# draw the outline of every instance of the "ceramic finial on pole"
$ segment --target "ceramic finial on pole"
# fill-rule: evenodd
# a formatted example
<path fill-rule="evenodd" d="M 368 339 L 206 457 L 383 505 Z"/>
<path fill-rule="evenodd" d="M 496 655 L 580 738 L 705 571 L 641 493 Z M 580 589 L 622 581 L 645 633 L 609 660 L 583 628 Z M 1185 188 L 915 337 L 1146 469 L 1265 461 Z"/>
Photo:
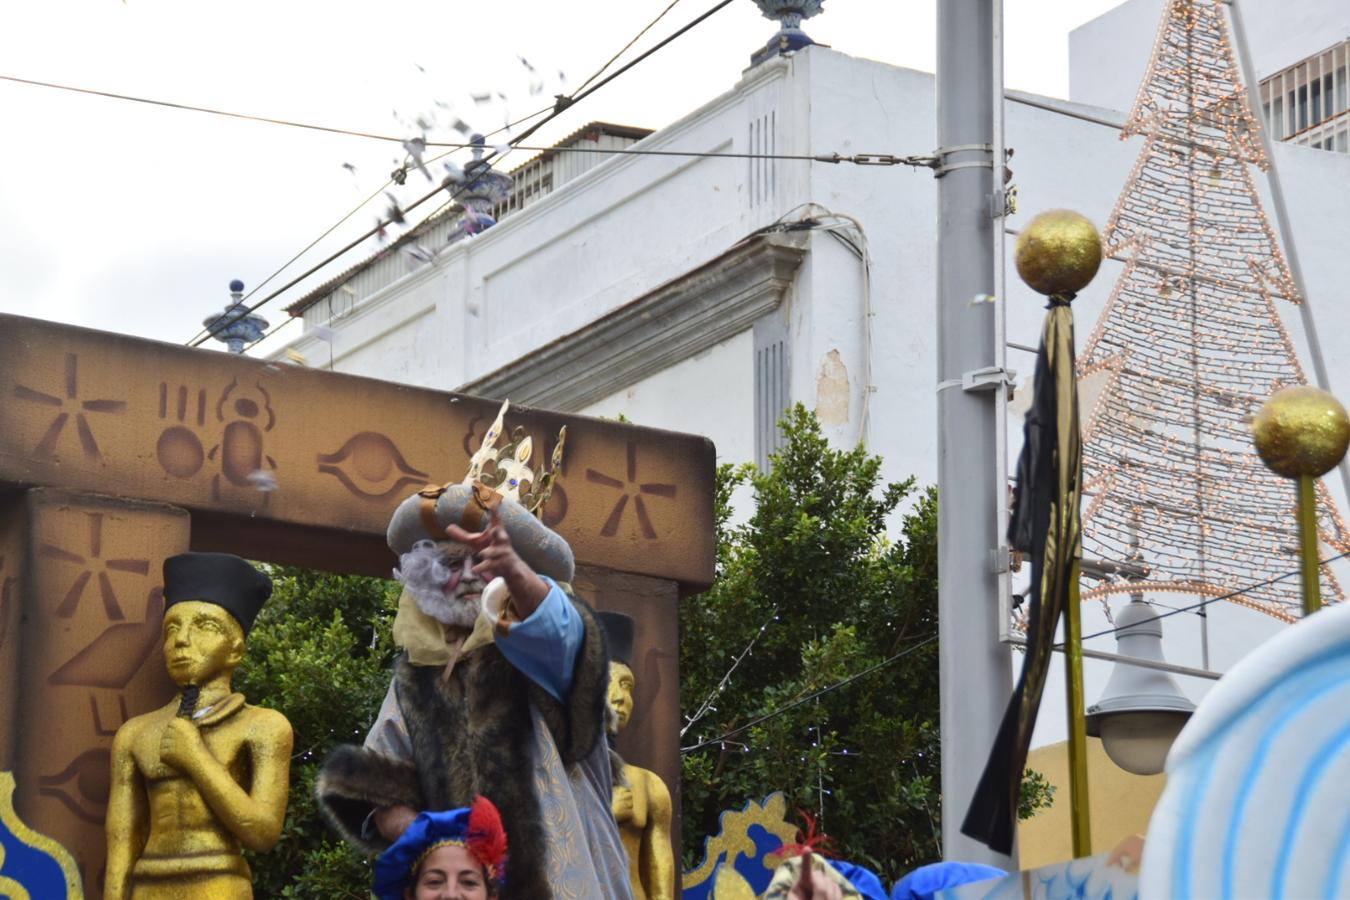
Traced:
<path fill-rule="evenodd" d="M 232 354 L 242 354 L 247 346 L 257 341 L 262 337 L 268 326 L 267 319 L 253 312 L 244 303 L 244 282 L 234 278 L 229 285 L 231 301 L 222 312 L 208 317 L 202 321 L 211 337 L 226 344 Z"/>
<path fill-rule="evenodd" d="M 774 56 L 795 51 L 815 43 L 801 28 L 801 21 L 821 13 L 824 0 L 754 0 L 764 17 L 780 22 L 780 30 L 766 45 L 752 55 L 751 65 L 755 66 Z"/>
<path fill-rule="evenodd" d="M 1315 479 L 1339 465 L 1350 443 L 1350 422 L 1345 409 L 1330 392 L 1309 386 L 1297 386 L 1281 390 L 1268 399 L 1252 421 L 1253 439 L 1257 452 L 1267 467 L 1277 474 L 1296 480 L 1298 487 L 1297 515 L 1303 594 L 1303 611 L 1306 616 L 1320 609 L 1320 555 L 1318 542 Z"/>

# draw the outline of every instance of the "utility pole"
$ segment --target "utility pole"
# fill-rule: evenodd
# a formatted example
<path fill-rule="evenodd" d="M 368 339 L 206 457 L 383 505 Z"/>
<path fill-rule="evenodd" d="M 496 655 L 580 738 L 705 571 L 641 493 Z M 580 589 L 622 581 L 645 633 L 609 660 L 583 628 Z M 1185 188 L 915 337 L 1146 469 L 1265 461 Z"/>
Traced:
<path fill-rule="evenodd" d="M 996 84 L 1001 104 L 1001 0 L 937 0 L 937 71 L 936 75 L 938 212 L 937 273 L 940 704 L 942 760 L 942 833 L 944 858 L 1017 869 L 1016 863 L 959 831 L 1012 690 L 1010 653 L 999 643 L 999 573 L 1007 567 L 1006 536 L 998 529 L 1007 505 L 1002 443 L 1006 385 L 1003 358 L 1002 302 L 995 276 L 997 232 L 1003 228 L 1002 159 L 994 160 L 995 147 L 1002 151 L 1001 116 L 996 119 Z"/>

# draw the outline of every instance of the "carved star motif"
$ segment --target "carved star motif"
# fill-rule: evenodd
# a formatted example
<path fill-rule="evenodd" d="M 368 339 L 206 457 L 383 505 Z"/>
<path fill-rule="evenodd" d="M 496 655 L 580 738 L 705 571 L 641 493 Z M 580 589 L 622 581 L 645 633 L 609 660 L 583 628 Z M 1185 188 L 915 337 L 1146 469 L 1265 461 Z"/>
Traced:
<path fill-rule="evenodd" d="M 588 468 L 585 476 L 587 481 L 616 489 L 622 492 L 600 532 L 601 536 L 609 538 L 616 535 L 630 500 L 633 504 L 640 529 L 645 539 L 654 540 L 658 535 L 652 524 L 642 495 L 675 498 L 678 488 L 675 484 L 649 482 L 640 484 L 637 480 L 637 449 L 634 442 L 628 441 L 626 481 Z"/>
<path fill-rule="evenodd" d="M 56 415 L 33 451 L 36 456 L 54 457 L 57 445 L 67 424 L 74 418 L 81 446 L 85 456 L 97 460 L 101 454 L 86 413 L 120 413 L 126 410 L 126 401 L 107 399 L 80 399 L 78 387 L 78 358 L 73 352 L 65 355 L 65 373 L 63 395 L 52 394 L 19 384 L 14 387 L 14 396 L 20 400 L 57 409 Z"/>
<path fill-rule="evenodd" d="M 37 551 L 42 556 L 81 566 L 82 570 L 77 575 L 56 610 L 57 617 L 68 618 L 75 614 L 86 588 L 91 580 L 98 580 L 101 598 L 108 620 L 123 621 L 125 616 L 109 575 L 110 572 L 132 573 L 144 576 L 149 573 L 149 561 L 144 559 L 113 558 L 104 560 L 103 555 L 102 534 L 103 514 L 90 512 L 89 550 L 88 557 L 44 541 Z"/>

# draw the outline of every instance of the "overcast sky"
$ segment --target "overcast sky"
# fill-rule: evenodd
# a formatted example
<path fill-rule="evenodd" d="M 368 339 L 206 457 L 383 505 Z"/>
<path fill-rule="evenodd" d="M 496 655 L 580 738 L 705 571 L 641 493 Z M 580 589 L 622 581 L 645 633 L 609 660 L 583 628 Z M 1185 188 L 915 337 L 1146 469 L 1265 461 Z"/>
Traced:
<path fill-rule="evenodd" d="M 224 306 L 231 277 L 256 285 L 381 185 L 402 153 L 398 145 L 130 103 L 0 81 L 0 310 L 181 343 L 195 336 L 204 317 Z M 419 114 L 440 117 L 430 140 L 455 140 L 448 123 L 456 116 L 485 132 L 546 104 L 553 93 L 574 88 L 668 4 L 670 0 L 478 0 L 386 0 L 382 3 L 304 0 L 45 0 L 22 3 L 0 3 L 0 74 L 349 129 L 412 136 Z M 749 0 L 738 1 L 569 111 L 530 140 L 547 145 L 592 119 L 659 128 L 733 86 L 753 51 L 775 30 Z M 805 24 L 812 37 L 843 52 L 928 71 L 934 66 L 935 0 L 827 0 L 825 12 Z M 1055 96 L 1068 96 L 1068 32 L 1117 4 L 1118 0 L 1005 0 L 1007 86 Z M 386 204 L 377 201 L 272 285 L 276 286 L 372 225 Z M 630 56 L 704 11 L 713 0 L 681 0 Z M 281 321 L 285 296 L 263 308 L 273 323 Z M 369 254 L 355 251 L 326 271 L 332 274 Z M 410 200 L 425 190 L 414 176 L 401 196 Z M 478 105 L 471 95 L 499 92 L 508 98 Z M 528 158 L 517 153 L 505 168 Z M 930 148 L 877 148 L 905 152 Z"/>

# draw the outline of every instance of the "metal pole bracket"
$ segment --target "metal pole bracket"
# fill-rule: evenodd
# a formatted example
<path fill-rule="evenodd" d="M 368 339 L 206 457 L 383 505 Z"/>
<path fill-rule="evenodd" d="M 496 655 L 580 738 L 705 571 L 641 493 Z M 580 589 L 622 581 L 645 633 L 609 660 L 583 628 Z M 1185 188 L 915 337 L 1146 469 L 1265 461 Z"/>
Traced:
<path fill-rule="evenodd" d="M 1016 372 L 1000 367 L 992 366 L 963 373 L 962 379 L 962 391 L 969 393 L 994 391 L 1002 387 L 1010 393 L 1015 386 Z"/>
<path fill-rule="evenodd" d="M 994 164 L 992 158 L 993 146 L 988 143 L 973 143 L 956 145 L 938 148 L 932 155 L 938 163 L 934 167 L 934 178 L 941 178 L 950 171 L 968 168 L 987 168 L 992 169 Z M 947 162 L 948 157 L 954 154 L 963 152 L 972 152 L 988 154 L 991 158 L 958 162 Z"/>

